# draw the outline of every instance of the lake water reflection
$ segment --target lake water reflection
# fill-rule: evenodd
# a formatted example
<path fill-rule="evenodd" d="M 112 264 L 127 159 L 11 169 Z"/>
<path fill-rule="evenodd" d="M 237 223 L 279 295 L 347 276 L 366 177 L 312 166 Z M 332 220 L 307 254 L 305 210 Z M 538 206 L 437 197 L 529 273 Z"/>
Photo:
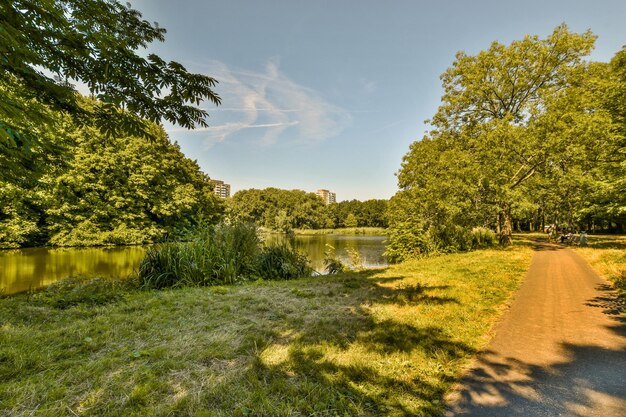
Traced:
<path fill-rule="evenodd" d="M 289 241 L 302 253 L 306 254 L 311 261 L 311 265 L 316 271 L 321 272 L 324 270 L 324 253 L 327 249 L 328 245 L 334 248 L 337 256 L 343 262 L 349 265 L 348 249 L 357 249 L 362 259 L 363 266 L 370 268 L 375 267 L 383 267 L 388 264 L 383 254 L 385 250 L 384 241 L 387 236 L 366 236 L 336 235 L 299 235 L 290 239 L 282 235 L 270 235 L 269 240 L 278 240 Z"/>
<path fill-rule="evenodd" d="M 32 248 L 0 251 L 0 291 L 7 294 L 21 292 L 43 287 L 63 278 L 78 276 L 93 277 L 97 276 L 116 277 L 126 277 L 133 273 L 139 264 L 145 252 L 145 247 L 139 246 L 126 246 L 127 247 L 81 248 Z"/>
<path fill-rule="evenodd" d="M 32 248 L 0 251 L 0 293 L 11 294 L 44 287 L 60 279 L 75 276 L 102 276 L 120 278 L 126 277 L 135 272 L 146 250 L 146 246 L 129 246 L 127 247 L 80 248 Z M 338 257 L 347 263 L 349 258 L 346 250 L 352 248 L 358 250 L 362 258 L 364 266 L 371 267 L 386 266 L 386 260 L 382 255 L 384 251 L 384 236 L 359 236 L 315 235 L 313 236 L 297 236 L 290 241 L 299 250 L 308 256 L 314 269 L 321 272 L 324 268 L 323 263 L 324 253 L 327 244 L 334 247 Z M 270 235 L 265 238 L 269 241 L 287 240 L 283 235 Z"/>

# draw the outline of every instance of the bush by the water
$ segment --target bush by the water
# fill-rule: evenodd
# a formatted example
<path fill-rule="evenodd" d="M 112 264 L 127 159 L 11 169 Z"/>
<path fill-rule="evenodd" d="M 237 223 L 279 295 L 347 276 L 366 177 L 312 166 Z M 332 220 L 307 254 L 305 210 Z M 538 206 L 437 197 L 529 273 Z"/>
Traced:
<path fill-rule="evenodd" d="M 396 263 L 412 258 L 431 254 L 462 252 L 477 249 L 492 247 L 497 241 L 495 233 L 489 229 L 482 227 L 477 227 L 470 229 L 451 223 L 428 227 L 426 230 L 420 227 L 406 224 L 388 229 L 388 240 L 385 254 L 389 262 Z"/>
<path fill-rule="evenodd" d="M 292 248 L 285 246 L 274 246 L 264 247 L 258 235 L 256 225 L 238 222 L 233 224 L 220 224 L 203 228 L 188 242 L 168 243 L 149 249 L 139 266 L 139 278 L 142 286 L 148 288 L 157 288 L 230 284 L 257 279 L 290 279 L 310 274 L 307 259 Z"/>
<path fill-rule="evenodd" d="M 324 252 L 324 261 L 325 271 L 330 275 L 337 274 L 346 271 L 347 269 L 346 265 L 337 257 L 336 252 L 334 247 L 326 243 L 326 248 Z"/>
<path fill-rule="evenodd" d="M 286 244 L 277 244 L 279 245 L 270 246 L 262 248 L 261 252 L 258 258 L 257 271 L 260 277 L 267 280 L 285 280 L 310 275 L 312 271 L 307 257 L 301 254 Z"/>

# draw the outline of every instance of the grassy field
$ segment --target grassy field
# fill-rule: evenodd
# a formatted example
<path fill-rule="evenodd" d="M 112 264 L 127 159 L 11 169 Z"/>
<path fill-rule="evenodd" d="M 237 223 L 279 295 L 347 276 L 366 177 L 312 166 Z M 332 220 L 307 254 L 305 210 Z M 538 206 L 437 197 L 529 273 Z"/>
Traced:
<path fill-rule="evenodd" d="M 322 229 L 294 229 L 294 234 L 299 235 L 323 235 L 327 234 L 344 235 L 386 235 L 388 229 L 376 227 L 354 227 L 352 228 Z"/>
<path fill-rule="evenodd" d="M 490 329 L 526 271 L 533 253 L 528 243 L 503 250 L 490 250 L 428 258 L 374 271 L 279 282 L 262 282 L 238 286 L 143 291 L 90 283 L 84 288 L 67 286 L 29 296 L 0 299 L 0 415 L 7 416 L 133 416 L 155 415 L 160 416 L 436 416 L 442 412 L 444 395 L 471 358 L 488 340 Z"/>
<path fill-rule="evenodd" d="M 588 263 L 606 279 L 614 284 L 618 291 L 622 302 L 622 310 L 626 309 L 626 236 L 622 235 L 589 235 L 589 247 L 575 247 L 576 251 L 587 260 Z"/>

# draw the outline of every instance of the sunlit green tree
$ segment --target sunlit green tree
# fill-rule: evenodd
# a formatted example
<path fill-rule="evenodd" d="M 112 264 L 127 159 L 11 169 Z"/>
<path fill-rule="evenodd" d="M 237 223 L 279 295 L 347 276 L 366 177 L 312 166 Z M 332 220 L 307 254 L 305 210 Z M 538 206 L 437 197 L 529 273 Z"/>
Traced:
<path fill-rule="evenodd" d="M 154 54 L 145 53 L 144 49 L 153 41 L 164 41 L 165 29 L 143 19 L 140 12 L 115 0 L 14 0 L 0 2 L 0 82 L 21 98 L 17 101 L 10 96 L 4 96 L 0 106 L 0 132 L 6 140 L 14 137 L 14 132 L 27 134 L 15 120 L 28 119 L 33 126 L 40 126 L 50 121 L 46 111 L 39 111 L 42 106 L 71 115 L 76 123 L 94 125 L 104 132 L 116 134 L 150 135 L 149 122 L 169 121 L 185 127 L 206 126 L 207 111 L 197 107 L 201 101 L 208 100 L 217 104 L 220 100 L 213 90 L 216 81 L 209 76 L 190 73 L 179 63 L 166 61 Z M 82 82 L 98 101 L 88 109 L 82 107 L 73 82 Z M 30 101 L 28 109 L 24 108 L 22 98 Z"/>
<path fill-rule="evenodd" d="M 497 230 L 501 244 L 509 244 L 513 225 L 536 229 L 548 223 L 578 228 L 598 222 L 620 225 L 626 213 L 624 201 L 625 154 L 624 129 L 625 90 L 624 75 L 624 49 L 609 64 L 585 61 L 584 57 L 591 51 L 595 38 L 591 33 L 575 34 L 562 25 L 545 39 L 528 36 L 507 46 L 495 42 L 486 50 L 474 56 L 459 53 L 451 68 L 442 75 L 444 92 L 441 105 L 431 122 L 432 128 L 423 139 L 412 144 L 403 161 L 398 177 L 400 191 L 391 201 L 389 211 L 390 230 L 388 252 L 397 259 L 431 250 L 462 250 L 466 245 L 468 233 L 474 226 L 485 226 Z"/>
<path fill-rule="evenodd" d="M 44 204 L 50 244 L 58 245 L 138 244 L 183 237 L 185 232 L 201 223 L 215 223 L 221 214 L 221 204 L 212 192 L 208 177 L 201 172 L 196 162 L 186 158 L 177 145 L 171 143 L 161 127 L 153 125 L 151 135 L 156 139 L 150 140 L 139 137 L 106 138 L 94 128 L 81 128 L 73 134 L 75 141 L 68 167 L 59 175 L 53 174 L 41 178 L 42 188 L 40 192 Z"/>

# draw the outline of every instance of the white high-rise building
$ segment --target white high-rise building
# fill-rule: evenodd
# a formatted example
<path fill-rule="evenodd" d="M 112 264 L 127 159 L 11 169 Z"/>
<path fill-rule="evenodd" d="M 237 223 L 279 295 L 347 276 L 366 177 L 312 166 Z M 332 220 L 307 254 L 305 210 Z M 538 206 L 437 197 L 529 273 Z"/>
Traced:
<path fill-rule="evenodd" d="M 210 180 L 210 182 L 213 186 L 214 188 L 214 192 L 217 196 L 225 199 L 226 198 L 230 197 L 230 184 L 227 184 L 220 180 Z"/>
<path fill-rule="evenodd" d="M 336 202 L 336 193 L 330 191 L 325 189 L 318 189 L 316 193 L 320 198 L 322 198 L 327 205 Z"/>

